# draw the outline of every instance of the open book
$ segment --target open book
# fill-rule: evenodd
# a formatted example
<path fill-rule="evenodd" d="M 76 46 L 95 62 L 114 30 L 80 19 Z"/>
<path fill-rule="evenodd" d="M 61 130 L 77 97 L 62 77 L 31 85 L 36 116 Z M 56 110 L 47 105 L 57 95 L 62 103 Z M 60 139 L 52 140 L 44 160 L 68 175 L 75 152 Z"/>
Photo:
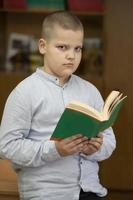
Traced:
<path fill-rule="evenodd" d="M 126 97 L 125 95 L 123 98 L 123 94 L 118 91 L 112 91 L 109 95 L 105 101 L 102 112 L 99 112 L 93 108 L 88 105 L 75 101 L 71 102 L 66 108 L 61 116 L 61 117 L 51 137 L 51 139 L 61 139 L 69 137 L 73 135 L 81 133 L 89 138 L 94 137 L 100 132 L 112 126 L 116 119 L 122 105 Z"/>

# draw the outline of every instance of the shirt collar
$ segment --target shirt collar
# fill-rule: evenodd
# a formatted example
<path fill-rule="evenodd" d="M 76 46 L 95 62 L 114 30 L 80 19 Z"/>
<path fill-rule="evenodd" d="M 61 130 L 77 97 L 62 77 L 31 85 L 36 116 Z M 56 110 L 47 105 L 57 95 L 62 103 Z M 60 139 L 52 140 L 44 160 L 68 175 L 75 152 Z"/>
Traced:
<path fill-rule="evenodd" d="M 59 78 L 53 75 L 46 73 L 43 69 L 43 67 L 40 67 L 36 69 L 36 72 L 41 78 L 46 80 L 47 78 L 47 80 L 52 82 L 59 86 L 60 86 L 59 82 Z M 72 78 L 72 74 L 71 76 L 67 83 L 63 84 L 65 85 L 61 87 L 66 87 L 64 86 L 68 85 L 68 83 L 70 83 Z"/>

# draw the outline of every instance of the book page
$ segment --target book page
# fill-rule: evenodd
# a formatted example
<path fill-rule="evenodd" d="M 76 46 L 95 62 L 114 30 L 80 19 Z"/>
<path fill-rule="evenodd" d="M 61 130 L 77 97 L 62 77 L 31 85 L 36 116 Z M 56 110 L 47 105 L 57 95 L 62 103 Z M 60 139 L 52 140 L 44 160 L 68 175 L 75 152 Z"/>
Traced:
<path fill-rule="evenodd" d="M 90 107 L 90 106 L 83 103 L 81 103 L 77 101 L 74 101 L 72 102 L 66 107 L 74 110 L 76 110 L 92 117 L 100 121 L 102 121 L 102 117 L 101 112 L 99 112 L 92 107 Z"/>
<path fill-rule="evenodd" d="M 111 116 L 114 111 L 115 109 L 116 111 L 117 107 L 121 106 L 118 104 L 122 104 L 122 103 L 127 96 L 124 96 L 124 97 L 118 100 L 117 102 L 113 107 L 110 113 L 108 114 L 110 115 L 109 118 Z"/>
<path fill-rule="evenodd" d="M 120 99 L 121 101 L 121 98 L 123 94 L 121 94 L 123 93 L 119 94 L 119 96 L 115 98 L 111 105 L 110 106 L 108 112 L 109 115 L 115 105 Z"/>
<path fill-rule="evenodd" d="M 117 98 L 120 93 L 119 91 L 112 91 L 109 95 L 105 101 L 102 114 L 105 119 L 108 119 L 109 115 L 108 117 L 108 111 L 110 107 L 110 106 L 115 99 Z"/>
<path fill-rule="evenodd" d="M 120 99 L 122 95 L 119 91 L 112 91 L 109 95 L 105 101 L 104 105 L 103 110 L 104 111 L 100 112 L 86 104 L 76 101 L 71 102 L 67 107 L 68 108 L 81 112 L 94 118 L 100 121 L 108 120 L 110 115 L 110 113 L 113 109 L 117 103 L 117 102 L 121 100 Z"/>

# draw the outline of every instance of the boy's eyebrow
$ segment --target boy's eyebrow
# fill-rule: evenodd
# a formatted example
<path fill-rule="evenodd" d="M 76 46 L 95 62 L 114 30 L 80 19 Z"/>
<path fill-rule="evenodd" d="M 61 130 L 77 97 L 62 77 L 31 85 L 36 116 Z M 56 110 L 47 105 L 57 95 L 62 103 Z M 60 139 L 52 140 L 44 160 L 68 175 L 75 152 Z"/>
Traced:
<path fill-rule="evenodd" d="M 70 47 L 71 45 L 64 42 L 60 42 L 62 41 L 56 43 L 58 44 L 55 45 L 64 45 Z M 76 44 L 78 45 L 74 45 L 77 47 L 83 47 L 83 44 Z"/>
<path fill-rule="evenodd" d="M 82 49 L 83 45 L 84 44 L 79 44 L 81 45 L 77 45 L 77 47 L 81 47 Z"/>
<path fill-rule="evenodd" d="M 57 42 L 56 45 L 69 45 L 67 43 L 63 42 Z"/>

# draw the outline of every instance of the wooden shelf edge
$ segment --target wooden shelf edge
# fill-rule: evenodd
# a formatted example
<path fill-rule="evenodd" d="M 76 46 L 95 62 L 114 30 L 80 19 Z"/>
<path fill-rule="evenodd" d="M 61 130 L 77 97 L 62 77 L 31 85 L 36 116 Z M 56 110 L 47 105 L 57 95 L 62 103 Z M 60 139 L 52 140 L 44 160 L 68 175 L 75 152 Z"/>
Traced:
<path fill-rule="evenodd" d="M 20 14 L 19 13 L 21 14 L 26 13 L 30 13 L 28 14 L 33 13 L 44 14 L 48 14 L 52 12 L 54 12 L 62 9 L 52 9 L 36 8 L 30 8 L 28 9 L 0 9 L 0 12 L 7 13 L 16 13 Z M 92 12 L 88 11 L 89 12 L 85 11 L 77 11 L 67 10 L 70 12 L 80 16 L 89 16 L 87 17 L 92 16 L 92 17 L 95 16 L 93 17 L 98 16 L 104 16 L 104 12 L 97 12 L 93 11 L 95 12 L 91 11 Z"/>

